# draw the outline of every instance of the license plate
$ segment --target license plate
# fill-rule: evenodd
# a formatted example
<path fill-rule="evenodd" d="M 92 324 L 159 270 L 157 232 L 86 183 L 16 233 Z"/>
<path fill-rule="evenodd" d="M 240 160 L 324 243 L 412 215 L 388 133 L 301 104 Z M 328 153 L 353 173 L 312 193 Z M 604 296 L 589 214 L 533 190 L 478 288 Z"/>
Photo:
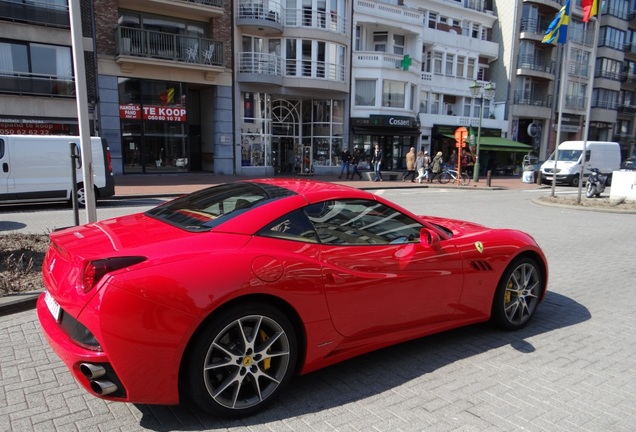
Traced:
<path fill-rule="evenodd" d="M 50 294 L 46 290 L 45 294 L 44 299 L 47 306 L 54 319 L 58 322 L 60 321 L 61 315 L 61 309 L 60 305 L 56 302 Z"/>

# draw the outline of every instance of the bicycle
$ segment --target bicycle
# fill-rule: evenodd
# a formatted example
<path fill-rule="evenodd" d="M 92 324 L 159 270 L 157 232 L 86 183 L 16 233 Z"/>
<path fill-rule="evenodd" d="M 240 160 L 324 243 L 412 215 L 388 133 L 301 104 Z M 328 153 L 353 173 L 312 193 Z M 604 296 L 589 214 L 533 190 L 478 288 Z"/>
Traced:
<path fill-rule="evenodd" d="M 470 184 L 470 178 L 466 172 L 459 174 L 457 170 L 449 169 L 445 169 L 438 178 L 438 182 L 442 184 L 448 184 L 452 179 L 453 183 L 457 183 L 458 177 L 459 175 L 461 185 L 466 186 Z"/>

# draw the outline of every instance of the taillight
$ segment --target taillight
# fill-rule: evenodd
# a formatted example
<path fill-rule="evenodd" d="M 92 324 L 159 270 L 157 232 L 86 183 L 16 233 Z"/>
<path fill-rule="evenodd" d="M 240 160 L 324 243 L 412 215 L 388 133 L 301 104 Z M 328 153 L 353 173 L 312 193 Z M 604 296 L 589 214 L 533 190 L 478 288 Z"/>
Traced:
<path fill-rule="evenodd" d="M 108 173 L 112 173 L 112 172 L 111 154 L 109 149 L 107 146 L 106 153 L 106 161 L 107 165 Z"/>
<path fill-rule="evenodd" d="M 82 275 L 82 288 L 85 293 L 88 293 L 101 279 L 105 275 L 110 272 L 137 264 L 146 260 L 146 257 L 134 256 L 128 257 L 121 257 L 93 260 L 86 263 Z"/>

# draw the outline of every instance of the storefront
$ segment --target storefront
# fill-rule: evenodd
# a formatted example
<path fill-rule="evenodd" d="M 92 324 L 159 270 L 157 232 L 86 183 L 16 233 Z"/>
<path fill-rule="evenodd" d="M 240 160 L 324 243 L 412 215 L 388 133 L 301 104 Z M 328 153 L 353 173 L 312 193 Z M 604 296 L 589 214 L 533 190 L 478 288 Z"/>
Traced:
<path fill-rule="evenodd" d="M 198 127 L 191 114 L 194 108 L 188 104 L 185 83 L 119 78 L 119 112 L 121 136 L 123 170 L 125 174 L 136 173 L 152 173 L 183 172 L 191 170 L 193 166 L 200 165 L 200 152 L 193 151 L 190 132 Z"/>
<path fill-rule="evenodd" d="M 400 116 L 372 115 L 367 118 L 351 118 L 352 136 L 352 142 L 351 151 L 357 151 L 361 158 L 361 164 L 370 170 L 371 165 L 371 156 L 376 142 L 384 154 L 382 165 L 382 170 L 405 170 L 405 157 L 412 146 L 418 150 L 420 133 L 419 120 L 415 118 Z"/>
<path fill-rule="evenodd" d="M 479 134 L 479 153 L 480 176 L 484 175 L 490 170 L 493 174 L 506 175 L 516 175 L 520 174 L 523 157 L 533 150 L 533 146 L 501 137 L 502 131 L 498 129 L 482 128 Z M 456 160 L 457 151 L 455 137 L 457 126 L 443 125 L 434 125 L 432 139 L 432 154 L 441 151 L 443 155 L 443 161 Z M 470 154 L 474 155 L 476 151 L 477 130 L 472 128 L 468 136 L 468 141 L 465 150 Z"/>
<path fill-rule="evenodd" d="M 322 99 L 294 100 L 279 98 L 269 94 L 244 92 L 240 94 L 242 101 L 241 108 L 240 149 L 241 172 L 246 175 L 262 175 L 284 173 L 294 173 L 304 175 L 333 173 L 340 163 L 339 158 L 342 151 L 344 123 L 344 101 L 335 99 Z"/>

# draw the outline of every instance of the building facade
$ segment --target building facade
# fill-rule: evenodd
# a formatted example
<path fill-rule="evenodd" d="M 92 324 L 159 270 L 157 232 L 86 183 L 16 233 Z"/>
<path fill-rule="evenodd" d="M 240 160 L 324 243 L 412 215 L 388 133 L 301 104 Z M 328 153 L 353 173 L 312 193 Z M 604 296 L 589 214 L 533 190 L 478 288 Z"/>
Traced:
<path fill-rule="evenodd" d="M 78 134 L 78 127 L 70 27 L 69 9 L 66 0 L 52 0 L 35 2 L 0 1 L 0 134 Z M 93 51 L 93 29 L 90 2 L 84 2 L 82 21 L 87 48 L 85 55 L 89 101 L 93 110 L 96 103 L 95 78 L 96 60 Z M 93 114 L 91 112 L 91 124 L 94 131 Z"/>
<path fill-rule="evenodd" d="M 508 82 L 506 99 L 508 103 L 509 133 L 514 140 L 532 145 L 534 153 L 543 160 L 553 151 L 557 142 L 583 139 L 588 104 L 590 108 L 588 140 L 619 140 L 624 158 L 632 154 L 634 150 L 634 89 L 632 82 L 634 74 L 634 36 L 636 0 L 607 0 L 600 3 L 600 29 L 595 51 L 594 46 L 596 19 L 584 24 L 581 0 L 571 0 L 571 14 L 568 29 L 568 44 L 542 44 L 543 35 L 566 1 L 522 0 L 515 1 L 495 0 L 494 7 L 499 19 L 496 26 L 502 54 L 492 69 L 500 80 Z M 563 107 L 560 98 L 562 84 L 564 88 Z M 556 137 L 560 119 L 561 136 Z"/>

